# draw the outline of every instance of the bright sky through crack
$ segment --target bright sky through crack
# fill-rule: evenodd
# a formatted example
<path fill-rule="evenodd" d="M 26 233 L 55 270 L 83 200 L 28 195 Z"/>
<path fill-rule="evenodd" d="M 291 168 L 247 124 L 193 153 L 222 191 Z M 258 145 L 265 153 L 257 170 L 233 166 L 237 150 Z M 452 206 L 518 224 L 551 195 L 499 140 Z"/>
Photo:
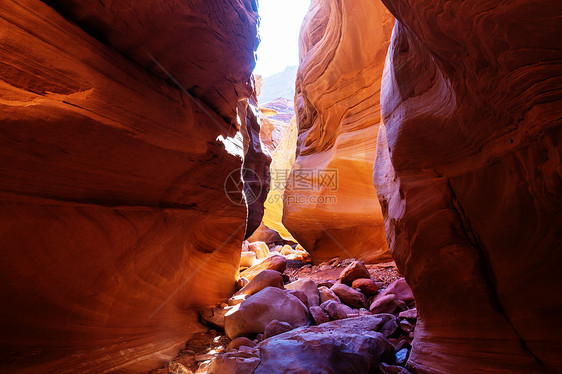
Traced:
<path fill-rule="evenodd" d="M 261 17 L 260 32 L 261 43 L 257 51 L 258 60 L 254 73 L 266 77 L 285 70 L 286 66 L 294 66 L 298 65 L 298 39 L 301 25 L 305 15 L 310 5 L 310 0 L 259 0 L 259 12 Z"/>

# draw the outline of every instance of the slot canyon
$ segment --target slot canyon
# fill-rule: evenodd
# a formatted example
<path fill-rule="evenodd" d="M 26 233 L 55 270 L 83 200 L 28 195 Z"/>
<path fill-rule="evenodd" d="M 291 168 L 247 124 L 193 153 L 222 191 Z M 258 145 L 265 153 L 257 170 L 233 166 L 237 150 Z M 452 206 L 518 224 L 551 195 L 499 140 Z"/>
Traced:
<path fill-rule="evenodd" d="M 510 2 L 422 0 L 312 0 L 300 29 L 298 67 L 281 72 L 277 80 L 254 73 L 262 23 L 259 0 L 98 0 L 4 0 L 0 7 L 0 280 L 0 373 L 9 373 L 300 374 L 411 373 L 562 373 L 562 329 L 555 318 L 562 307 L 562 30 L 562 3 L 558 0 L 514 0 Z M 271 88 L 280 82 L 291 87 L 288 94 Z"/>

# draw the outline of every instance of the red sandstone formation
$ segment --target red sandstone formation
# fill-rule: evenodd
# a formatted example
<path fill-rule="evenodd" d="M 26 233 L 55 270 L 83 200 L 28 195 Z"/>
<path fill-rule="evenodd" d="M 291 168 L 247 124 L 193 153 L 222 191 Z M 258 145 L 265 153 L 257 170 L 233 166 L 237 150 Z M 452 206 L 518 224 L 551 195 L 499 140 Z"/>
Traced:
<path fill-rule="evenodd" d="M 562 371 L 562 328 L 551 320 L 561 309 L 562 265 L 562 125 L 562 62 L 562 4 L 558 1 L 466 2 L 383 0 L 397 19 L 382 83 L 381 104 L 384 126 L 380 128 L 374 178 L 385 217 L 387 238 L 392 254 L 415 294 L 419 316 L 410 364 L 421 373 L 524 372 Z"/>
<path fill-rule="evenodd" d="M 0 360 L 1 371 L 98 373 L 107 371 L 138 372 L 154 367 L 174 353 L 197 328 L 192 305 L 212 303 L 233 293 L 247 208 L 232 204 L 222 190 L 227 173 L 241 168 L 241 158 L 227 153 L 216 136 L 232 137 L 237 129 L 231 125 L 237 101 L 247 96 L 256 40 L 256 14 L 254 1 L 189 1 L 113 2 L 16 0 L 2 3 L 0 11 L 0 127 L 1 135 L 0 160 L 0 241 L 3 245 L 0 266 Z M 154 56 L 171 78 L 149 56 Z M 187 91 L 203 100 L 190 98 Z"/>
<path fill-rule="evenodd" d="M 174 77 L 170 79 L 180 84 L 192 94 L 211 106 L 228 121 L 234 124 L 236 103 L 242 97 L 249 97 L 253 92 L 250 77 L 255 64 L 254 52 L 258 46 L 257 29 L 257 0 L 217 0 L 213 1 L 193 0 L 187 2 L 176 0 L 133 1 L 127 0 L 97 1 L 75 0 L 45 0 L 49 5 L 70 21 L 74 22 L 99 41 L 114 47 L 141 67 L 162 78 L 170 80 L 168 73 Z M 163 66 L 167 72 L 163 71 L 153 59 Z"/>
<path fill-rule="evenodd" d="M 378 103 L 381 76 L 392 27 L 392 16 L 380 3 L 345 0 L 332 1 L 314 0 L 302 26 L 300 45 L 300 64 L 297 76 L 296 106 L 298 121 L 297 155 L 285 193 L 286 200 L 283 209 L 283 223 L 292 235 L 312 256 L 314 263 L 322 262 L 337 256 L 344 258 L 355 257 L 370 262 L 390 259 L 384 235 L 384 223 L 376 193 L 372 183 L 372 171 L 380 114 Z"/>
<path fill-rule="evenodd" d="M 223 190 L 227 174 L 240 181 L 241 155 L 246 154 L 244 177 L 252 169 L 262 177 L 268 161 L 261 143 L 281 154 L 273 169 L 293 165 L 293 143 L 298 151 L 293 171 L 338 169 L 338 190 L 307 191 L 320 181 L 300 175 L 301 186 L 280 184 L 272 192 L 309 197 L 336 195 L 337 204 L 277 202 L 267 207 L 264 223 L 290 238 L 279 217 L 295 237 L 320 261 L 338 255 L 374 261 L 386 258 L 381 205 L 390 249 L 415 294 L 417 307 L 399 315 L 419 322 L 400 321 L 401 335 L 416 336 L 409 362 L 419 373 L 530 372 L 562 371 L 562 329 L 555 319 L 561 306 L 562 220 L 562 100 L 560 72 L 562 68 L 561 5 L 553 0 L 520 0 L 504 3 L 383 0 L 397 20 L 383 76 L 381 72 L 393 17 L 376 2 L 315 0 L 303 28 L 297 98 L 299 129 L 291 125 L 284 140 L 275 139 L 272 127 L 258 129 L 256 110 L 243 100 L 250 96 L 257 21 L 255 0 L 157 1 L 12 0 L 0 8 L 0 171 L 0 239 L 3 247 L 0 265 L 0 371 L 46 373 L 143 372 L 170 358 L 198 327 L 193 307 L 212 304 L 233 294 L 246 221 L 246 205 L 232 203 Z M 339 298 L 357 307 L 370 305 L 370 310 L 397 312 L 413 301 L 405 282 L 400 280 L 375 297 L 360 287 L 363 297 L 347 286 L 321 287 L 314 319 L 344 318 L 364 312 L 338 303 Z M 271 344 L 297 335 L 284 335 L 261 344 L 261 371 L 285 370 L 268 358 L 286 358 Z M 317 335 L 323 353 L 346 351 L 350 345 L 325 340 L 338 323 L 300 330 Z M 242 273 L 251 280 L 259 269 L 285 270 L 287 261 L 276 255 Z M 374 371 L 371 353 L 364 360 L 322 361 L 331 369 L 356 365 Z M 247 235 L 259 224 L 261 200 L 251 207 Z M 381 204 L 377 202 L 369 178 L 376 141 L 378 145 L 374 177 Z M 354 334 L 360 344 L 368 327 L 346 319 Z M 318 355 L 306 353 L 299 358 L 314 371 Z M 378 91 L 381 79 L 383 126 L 379 127 Z M 235 137 L 237 113 L 241 120 L 244 143 Z M 268 143 L 258 141 L 258 132 L 268 134 Z M 359 278 L 377 288 L 366 272 Z M 291 345 L 298 355 L 308 345 Z"/>

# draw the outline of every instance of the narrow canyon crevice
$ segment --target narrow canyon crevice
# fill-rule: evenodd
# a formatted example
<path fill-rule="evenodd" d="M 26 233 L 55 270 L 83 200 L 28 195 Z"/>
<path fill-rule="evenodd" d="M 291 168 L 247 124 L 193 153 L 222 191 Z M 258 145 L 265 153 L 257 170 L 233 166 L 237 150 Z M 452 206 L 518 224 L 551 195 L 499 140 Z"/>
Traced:
<path fill-rule="evenodd" d="M 380 119 L 379 94 L 383 68 L 392 28 L 393 18 L 383 5 L 376 2 L 360 4 L 350 1 L 313 1 L 302 27 L 300 39 L 300 63 L 297 75 L 295 102 L 298 130 L 295 158 L 284 194 L 282 222 L 296 240 L 310 252 L 314 263 L 327 261 L 334 257 L 356 258 L 371 262 L 383 262 L 390 259 L 384 232 L 383 217 L 372 180 L 377 135 Z M 359 42 L 370 46 L 359 53 L 352 53 Z"/>
<path fill-rule="evenodd" d="M 312 0 L 300 31 L 299 64 L 270 77 L 253 76 L 259 39 L 259 4 L 256 0 L 160 1 L 11 0 L 0 7 L 0 198 L 0 371 L 10 373 L 149 373 L 156 374 L 395 373 L 537 373 L 562 371 L 562 328 L 555 320 L 562 303 L 562 77 L 562 4 L 556 0 L 491 2 Z"/>

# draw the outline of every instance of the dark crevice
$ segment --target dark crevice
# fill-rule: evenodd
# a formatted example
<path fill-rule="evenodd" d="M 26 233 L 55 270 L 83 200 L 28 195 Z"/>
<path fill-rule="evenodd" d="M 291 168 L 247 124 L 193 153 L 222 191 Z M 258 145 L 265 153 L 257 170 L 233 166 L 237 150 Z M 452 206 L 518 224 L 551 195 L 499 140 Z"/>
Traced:
<path fill-rule="evenodd" d="M 490 262 L 489 257 L 484 249 L 484 245 L 480 241 L 472 229 L 470 221 L 465 214 L 462 206 L 447 176 L 443 176 L 446 180 L 452 199 L 452 203 L 453 209 L 457 215 L 461 228 L 470 244 L 478 253 L 482 270 L 483 278 L 488 287 L 490 300 L 492 304 L 509 325 L 519 340 L 522 350 L 534 358 L 538 365 L 546 368 L 546 366 L 528 347 L 525 341 L 520 335 L 515 327 L 509 318 L 507 313 L 500 301 L 496 285 L 496 278 Z"/>
<path fill-rule="evenodd" d="M 59 0 L 40 0 L 45 4 L 52 8 L 64 18 L 70 22 L 74 23 L 88 34 L 103 44 L 110 45 L 109 39 L 106 37 L 109 33 L 109 27 L 103 24 L 96 19 L 92 18 L 91 19 L 86 17 L 76 22 L 73 16 L 77 6 L 67 4 Z M 98 0 L 102 7 L 105 7 L 102 1 Z"/>

